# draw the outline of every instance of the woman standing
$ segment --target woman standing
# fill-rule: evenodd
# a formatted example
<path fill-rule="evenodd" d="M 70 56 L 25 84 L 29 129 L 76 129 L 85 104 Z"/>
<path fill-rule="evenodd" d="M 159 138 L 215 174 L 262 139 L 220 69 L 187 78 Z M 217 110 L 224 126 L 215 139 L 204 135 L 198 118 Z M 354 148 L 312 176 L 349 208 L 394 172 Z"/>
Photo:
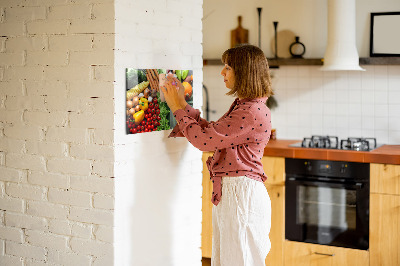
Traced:
<path fill-rule="evenodd" d="M 200 117 L 200 111 L 193 108 L 185 102 L 182 86 L 178 80 L 169 76 L 166 84 L 161 87 L 166 101 L 178 123 L 171 133 L 170 137 L 186 137 L 191 144 L 202 151 L 214 151 L 214 155 L 208 158 L 207 163 L 213 185 L 212 201 L 214 205 L 212 217 L 213 222 L 212 265 L 233 266 L 238 265 L 265 265 L 265 259 L 270 249 L 269 233 L 271 222 L 271 205 L 269 196 L 263 182 L 267 179 L 261 161 L 265 147 L 269 141 L 271 126 L 270 110 L 266 107 L 266 100 L 272 93 L 268 63 L 264 54 L 258 47 L 250 45 L 243 45 L 226 50 L 221 57 L 224 67 L 221 72 L 226 86 L 229 90 L 227 95 L 232 95 L 236 97 L 229 110 L 216 122 L 209 122 Z M 178 90 L 174 85 L 178 85 L 182 89 Z"/>

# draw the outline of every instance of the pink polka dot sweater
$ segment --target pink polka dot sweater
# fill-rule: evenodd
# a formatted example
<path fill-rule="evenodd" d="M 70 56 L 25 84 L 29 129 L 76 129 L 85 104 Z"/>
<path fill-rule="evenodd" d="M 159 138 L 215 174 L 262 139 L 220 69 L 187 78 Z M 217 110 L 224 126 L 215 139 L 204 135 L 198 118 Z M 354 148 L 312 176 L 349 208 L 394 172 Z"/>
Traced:
<path fill-rule="evenodd" d="M 217 122 L 209 122 L 200 117 L 200 111 L 191 107 L 189 104 L 183 109 L 179 109 L 174 112 L 174 116 L 178 123 L 172 131 L 169 137 L 186 137 L 191 144 L 202 151 L 214 151 L 214 155 L 207 160 L 207 165 L 213 184 L 213 193 L 211 201 L 214 205 L 218 205 L 222 197 L 221 181 L 224 176 L 245 176 L 263 182 L 266 180 L 267 176 L 265 175 L 261 161 L 264 150 L 270 138 L 271 122 L 270 111 L 266 105 L 267 96 L 263 98 L 249 99 L 242 99 L 236 98 L 228 111 Z"/>

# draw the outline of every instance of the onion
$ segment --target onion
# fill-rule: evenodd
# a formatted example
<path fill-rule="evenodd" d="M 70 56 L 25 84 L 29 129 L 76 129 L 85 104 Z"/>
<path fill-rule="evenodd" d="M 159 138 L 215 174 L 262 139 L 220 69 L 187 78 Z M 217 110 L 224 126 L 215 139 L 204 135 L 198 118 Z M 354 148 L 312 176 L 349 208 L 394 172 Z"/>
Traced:
<path fill-rule="evenodd" d="M 128 113 L 132 115 L 136 112 L 134 108 L 130 108 L 128 112 L 130 112 Z"/>
<path fill-rule="evenodd" d="M 136 113 L 137 112 L 141 110 L 140 108 L 140 105 L 136 105 L 134 109 L 135 109 Z"/>
<path fill-rule="evenodd" d="M 126 104 L 127 108 L 129 108 L 129 109 L 133 107 L 133 102 L 129 100 L 129 102 L 128 100 Z"/>
<path fill-rule="evenodd" d="M 136 96 L 134 98 L 133 96 L 132 103 L 133 101 L 133 106 L 135 106 L 139 104 L 139 98 L 140 97 Z"/>

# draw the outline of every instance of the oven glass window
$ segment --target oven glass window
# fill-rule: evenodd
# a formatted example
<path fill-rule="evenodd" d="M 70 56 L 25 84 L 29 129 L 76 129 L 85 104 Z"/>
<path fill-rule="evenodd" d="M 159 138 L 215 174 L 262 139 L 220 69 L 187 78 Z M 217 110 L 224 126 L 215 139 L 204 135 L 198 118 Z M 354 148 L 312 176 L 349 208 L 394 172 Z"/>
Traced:
<path fill-rule="evenodd" d="M 317 187 L 311 186 L 298 186 L 297 197 L 298 209 L 297 222 L 299 224 L 303 224 L 341 229 L 343 230 L 356 228 L 356 191 L 342 188 Z"/>

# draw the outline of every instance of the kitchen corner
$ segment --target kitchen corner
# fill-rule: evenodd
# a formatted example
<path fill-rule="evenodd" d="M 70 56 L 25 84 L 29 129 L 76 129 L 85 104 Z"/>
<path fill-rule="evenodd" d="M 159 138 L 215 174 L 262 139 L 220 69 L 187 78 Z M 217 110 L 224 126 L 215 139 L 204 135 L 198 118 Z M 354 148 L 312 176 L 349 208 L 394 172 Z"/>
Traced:
<path fill-rule="evenodd" d="M 361 151 L 319 148 L 292 147 L 293 145 L 302 141 L 300 140 L 279 139 L 270 141 L 265 149 L 262 163 L 268 178 L 265 184 L 271 199 L 272 207 L 272 223 L 270 235 L 272 246 L 271 250 L 266 259 L 266 265 L 372 265 L 396 265 L 400 264 L 399 245 L 398 240 L 400 236 L 398 225 L 400 221 L 400 145 L 382 145 L 370 151 Z M 318 197 L 325 197 L 331 195 L 328 200 L 339 198 L 350 202 L 353 197 L 361 206 L 356 207 L 348 202 L 339 210 L 324 206 L 310 213 L 316 213 L 313 218 L 291 218 L 286 206 L 298 206 L 296 199 L 288 189 L 287 160 L 301 160 L 306 164 L 319 162 L 318 168 L 323 168 L 346 161 L 345 166 L 355 163 L 367 167 L 363 174 L 369 180 L 365 186 L 356 181 L 354 189 L 349 189 L 348 185 L 344 185 L 347 189 L 339 190 L 337 186 L 329 191 L 325 188 L 318 187 L 314 190 L 324 190 Z M 316 237 L 317 241 L 310 240 L 300 241 L 289 240 L 285 227 L 287 219 L 295 220 L 304 219 L 302 227 L 309 227 L 309 231 L 313 231 L 313 225 L 308 226 L 306 222 L 311 223 L 321 215 L 326 216 L 334 215 L 327 223 L 335 223 L 336 218 L 343 216 L 343 220 L 336 223 L 344 223 L 345 231 L 355 234 L 360 227 L 366 232 L 366 236 L 369 246 L 364 249 L 342 247 L 339 242 L 332 244 L 316 244 L 322 237 Z M 211 220 L 211 205 L 209 201 L 211 190 L 207 168 L 203 169 L 203 202 L 202 253 L 204 258 L 211 258 L 211 237 L 212 233 Z M 369 229 L 365 229 L 360 223 L 360 211 L 363 207 Z M 204 152 L 203 157 L 203 164 L 208 156 L 212 155 L 212 152 Z M 303 189 L 308 186 L 298 186 L 297 189 Z M 302 209 L 296 213 L 308 213 Z M 323 225 L 315 232 L 324 230 Z M 306 193 L 312 195 L 312 189 Z M 304 208 L 309 210 L 313 208 L 308 206 Z M 347 178 L 345 173 L 343 179 Z"/>

